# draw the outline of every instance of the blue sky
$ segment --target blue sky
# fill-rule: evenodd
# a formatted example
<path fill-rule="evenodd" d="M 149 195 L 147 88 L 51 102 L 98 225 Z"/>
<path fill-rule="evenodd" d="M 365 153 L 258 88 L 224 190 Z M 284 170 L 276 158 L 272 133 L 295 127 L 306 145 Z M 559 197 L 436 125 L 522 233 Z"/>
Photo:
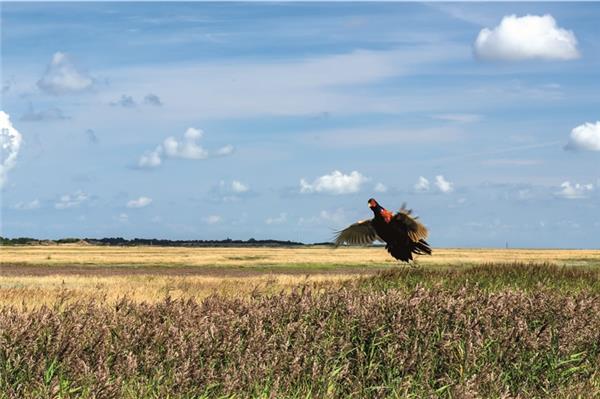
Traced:
<path fill-rule="evenodd" d="M 366 199 L 375 196 L 384 207 L 395 210 L 406 201 L 430 229 L 432 246 L 578 247 L 597 247 L 600 230 L 600 30 L 600 3 L 10 3 L 2 2 L 2 104 L 1 235 L 45 238 L 122 236 L 181 239 L 270 238 L 313 242 L 331 239 L 333 230 L 371 216 Z"/>

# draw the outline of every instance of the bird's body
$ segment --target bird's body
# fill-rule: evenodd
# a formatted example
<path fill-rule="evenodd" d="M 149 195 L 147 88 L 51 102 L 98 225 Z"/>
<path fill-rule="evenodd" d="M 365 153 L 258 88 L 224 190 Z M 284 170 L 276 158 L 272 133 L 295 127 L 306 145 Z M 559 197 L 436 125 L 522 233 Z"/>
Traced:
<path fill-rule="evenodd" d="M 408 262 L 413 259 L 413 254 L 431 254 L 431 249 L 429 245 L 425 240 L 428 234 L 427 228 L 416 219 L 411 216 L 411 210 L 405 209 L 404 206 L 395 214 L 380 206 L 374 199 L 369 199 L 369 206 L 372 210 L 374 214 L 374 219 L 358 222 L 338 232 L 335 242 L 336 246 L 346 243 L 351 244 L 366 244 L 371 243 L 376 240 L 382 241 L 386 243 L 386 248 L 393 257 L 404 262 Z"/>

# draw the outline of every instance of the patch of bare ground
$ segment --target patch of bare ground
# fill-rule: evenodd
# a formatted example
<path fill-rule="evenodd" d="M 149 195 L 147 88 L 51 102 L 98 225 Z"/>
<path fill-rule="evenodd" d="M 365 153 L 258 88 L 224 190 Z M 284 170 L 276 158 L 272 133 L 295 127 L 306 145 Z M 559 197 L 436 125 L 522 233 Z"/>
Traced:
<path fill-rule="evenodd" d="M 314 267 L 300 268 L 289 265 L 275 266 L 271 265 L 261 266 L 231 266 L 227 267 L 217 266 L 123 266 L 57 265 L 50 266 L 44 265 L 20 264 L 1 264 L 0 269 L 0 277 L 33 276 L 55 276 L 59 275 L 66 276 L 95 276 L 99 277 L 122 276 L 138 276 L 142 275 L 157 276 L 189 276 L 232 277 L 251 277 L 271 274 L 292 275 L 309 275 L 314 274 L 333 275 L 337 274 L 358 275 L 368 275 L 391 268 L 383 266 L 364 267 L 358 266 L 347 266 L 341 265 L 334 268 L 322 267 Z"/>

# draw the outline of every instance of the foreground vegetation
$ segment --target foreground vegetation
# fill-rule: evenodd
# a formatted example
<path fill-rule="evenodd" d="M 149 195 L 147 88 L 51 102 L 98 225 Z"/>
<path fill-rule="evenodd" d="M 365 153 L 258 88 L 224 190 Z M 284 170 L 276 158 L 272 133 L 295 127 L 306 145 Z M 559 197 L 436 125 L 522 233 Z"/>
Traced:
<path fill-rule="evenodd" d="M 0 397 L 196 398 L 209 397 L 341 397 L 566 398 L 592 398 L 600 396 L 600 270 L 596 267 L 572 267 L 515 263 L 466 266 L 454 269 L 406 268 L 341 282 L 322 281 L 299 286 L 289 292 L 268 295 L 256 292 L 245 297 L 213 295 L 201 301 L 165 299 L 154 304 L 123 299 L 109 304 L 97 299 L 78 304 L 68 301 L 69 293 L 49 307 L 27 308 L 5 305 L 0 312 Z"/>

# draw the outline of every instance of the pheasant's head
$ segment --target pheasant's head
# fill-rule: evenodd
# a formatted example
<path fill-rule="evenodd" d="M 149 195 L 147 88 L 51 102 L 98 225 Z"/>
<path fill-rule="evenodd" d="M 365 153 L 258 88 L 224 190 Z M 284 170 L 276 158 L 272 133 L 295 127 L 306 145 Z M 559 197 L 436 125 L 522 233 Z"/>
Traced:
<path fill-rule="evenodd" d="M 389 211 L 379 205 L 377 201 L 375 199 L 371 198 L 368 202 L 369 206 L 376 216 L 378 214 L 388 223 L 391 221 L 393 214 Z"/>
<path fill-rule="evenodd" d="M 376 208 L 378 205 L 377 201 L 375 199 L 371 198 L 368 201 L 369 207 L 372 209 Z"/>

